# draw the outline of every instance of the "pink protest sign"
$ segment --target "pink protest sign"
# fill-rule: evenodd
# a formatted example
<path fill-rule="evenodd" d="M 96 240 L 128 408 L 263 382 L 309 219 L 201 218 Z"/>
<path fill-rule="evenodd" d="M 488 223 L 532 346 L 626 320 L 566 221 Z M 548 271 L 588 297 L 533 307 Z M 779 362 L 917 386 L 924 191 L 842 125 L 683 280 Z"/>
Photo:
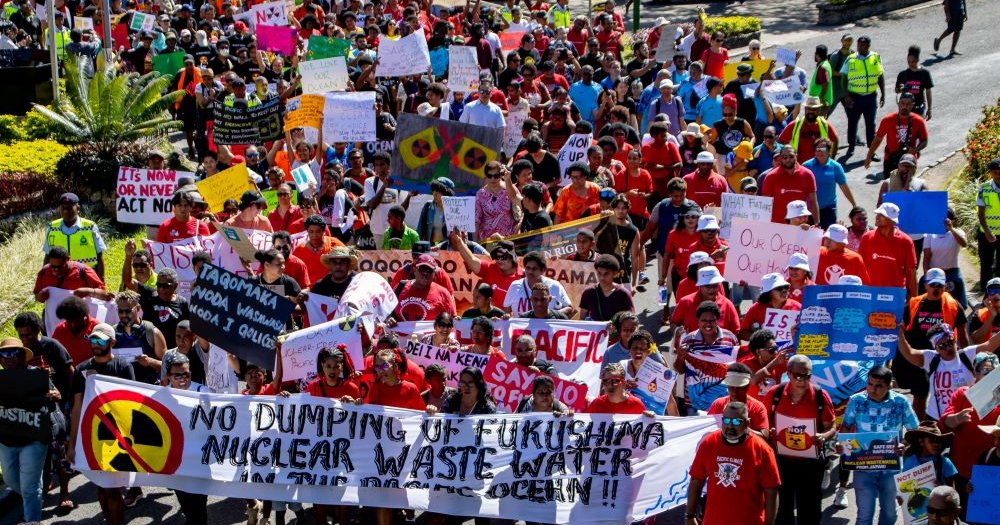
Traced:
<path fill-rule="evenodd" d="M 286 56 L 294 55 L 297 41 L 297 35 L 294 28 L 257 24 L 256 31 L 258 46 L 262 50 L 278 52 Z"/>

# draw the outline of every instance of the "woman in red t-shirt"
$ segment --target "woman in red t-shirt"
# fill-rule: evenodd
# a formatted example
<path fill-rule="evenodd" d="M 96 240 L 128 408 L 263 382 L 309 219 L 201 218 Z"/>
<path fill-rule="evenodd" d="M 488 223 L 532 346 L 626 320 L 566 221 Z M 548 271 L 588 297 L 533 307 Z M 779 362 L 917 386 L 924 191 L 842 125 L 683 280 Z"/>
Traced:
<path fill-rule="evenodd" d="M 625 390 L 625 369 L 620 363 L 611 363 L 606 366 L 602 372 L 601 379 L 601 387 L 604 394 L 591 401 L 584 413 L 599 414 L 640 414 L 650 417 L 656 416 L 653 412 L 646 409 L 643 403 L 638 397 L 628 394 Z"/>
<path fill-rule="evenodd" d="M 660 280 L 665 282 L 669 275 L 671 289 L 675 290 L 682 279 L 686 270 L 691 252 L 687 249 L 697 240 L 701 238 L 697 230 L 698 219 L 701 214 L 701 208 L 694 206 L 686 211 L 676 223 L 674 229 L 668 234 L 660 269 Z M 683 296 L 675 294 L 675 299 L 679 299 Z"/>
<path fill-rule="evenodd" d="M 721 47 L 725 40 L 725 34 L 720 31 L 716 31 L 713 35 L 710 48 L 704 51 L 700 59 L 704 65 L 704 75 L 717 78 L 724 78 L 724 67 L 729 58 L 728 49 Z"/>
<path fill-rule="evenodd" d="M 644 229 L 649 217 L 649 212 L 647 206 L 647 199 L 653 190 L 653 182 L 650 174 L 646 169 L 641 168 L 642 154 L 640 149 L 633 149 L 628 152 L 626 172 L 614 176 L 614 189 L 619 193 L 625 193 L 630 203 L 629 217 L 640 231 Z"/>
<path fill-rule="evenodd" d="M 809 263 L 809 259 L 807 255 L 800 252 L 796 252 L 791 255 L 786 270 L 788 277 L 787 279 L 790 286 L 790 298 L 795 300 L 801 302 L 803 296 L 802 291 L 806 286 L 813 285 L 812 272 Z"/>
<path fill-rule="evenodd" d="M 737 360 L 747 365 L 753 373 L 748 390 L 748 396 L 756 398 L 763 401 L 764 395 L 769 389 L 780 382 L 781 377 L 785 374 L 789 350 L 785 349 L 779 350 L 774 333 L 767 329 L 758 329 L 749 337 L 747 347 L 748 353 Z"/>
<path fill-rule="evenodd" d="M 790 285 L 780 273 L 771 273 L 762 277 L 761 293 L 757 300 L 748 310 L 743 318 L 739 335 L 741 339 L 746 340 L 758 329 L 764 325 L 766 320 L 766 310 L 771 309 L 801 311 L 801 305 L 798 301 L 790 299 Z"/>

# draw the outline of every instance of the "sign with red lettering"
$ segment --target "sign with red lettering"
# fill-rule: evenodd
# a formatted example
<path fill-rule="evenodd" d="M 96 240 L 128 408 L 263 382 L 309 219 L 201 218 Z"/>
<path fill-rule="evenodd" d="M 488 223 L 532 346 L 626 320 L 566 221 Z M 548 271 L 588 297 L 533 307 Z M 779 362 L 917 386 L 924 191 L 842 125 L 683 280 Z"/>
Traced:
<path fill-rule="evenodd" d="M 777 341 L 790 341 L 792 337 L 791 329 L 797 323 L 800 311 L 767 308 L 765 314 L 765 319 L 762 328 L 767 328 L 773 332 Z"/>
<path fill-rule="evenodd" d="M 743 281 L 752 286 L 760 286 L 762 277 L 767 274 L 777 272 L 787 276 L 785 269 L 792 254 L 803 253 L 808 256 L 811 272 L 815 277 L 823 231 L 817 228 L 804 229 L 798 226 L 751 220 L 735 217 L 732 221 L 729 243 L 730 248 L 726 256 L 724 276 L 731 284 Z"/>
<path fill-rule="evenodd" d="M 119 171 L 116 190 L 116 201 L 117 221 L 124 223 L 151 225 L 158 225 L 172 216 L 171 199 L 176 188 L 177 177 L 189 177 L 193 180 L 194 174 L 190 172 L 178 172 L 171 170 L 159 170 L 136 168 L 122 166 Z"/>
<path fill-rule="evenodd" d="M 522 399 L 531 395 L 533 381 L 539 374 L 532 371 L 527 367 L 492 356 L 487 363 L 484 372 L 484 378 L 492 396 L 497 403 L 497 407 L 500 411 L 514 413 Z M 549 376 L 553 378 L 554 386 L 553 396 L 573 410 L 577 412 L 584 410 L 586 403 L 587 386 L 553 376 Z"/>
<path fill-rule="evenodd" d="M 501 347 L 509 354 L 515 340 L 522 335 L 528 335 L 535 340 L 539 359 L 552 362 L 560 377 L 569 378 L 586 384 L 590 397 L 597 397 L 600 392 L 600 370 L 608 340 L 607 324 L 602 322 L 532 319 L 515 318 L 510 320 L 504 333 Z"/>

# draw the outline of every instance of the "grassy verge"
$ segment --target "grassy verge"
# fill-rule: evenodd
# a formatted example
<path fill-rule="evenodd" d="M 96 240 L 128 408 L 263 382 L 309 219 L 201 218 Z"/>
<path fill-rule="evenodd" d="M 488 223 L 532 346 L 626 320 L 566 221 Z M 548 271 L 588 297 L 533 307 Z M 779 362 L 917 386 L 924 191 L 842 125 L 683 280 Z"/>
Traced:
<path fill-rule="evenodd" d="M 12 271 L 0 273 L 0 319 L 3 323 L 0 327 L 0 337 L 16 336 L 12 320 L 19 312 L 31 310 L 41 313 L 43 305 L 34 301 L 32 294 L 36 272 L 42 267 L 43 256 L 41 248 L 44 242 L 45 222 L 39 219 L 24 222 L 10 241 L 0 246 L 0 260 L 4 260 Z M 124 258 L 124 245 L 128 239 L 142 240 L 145 236 L 145 228 L 139 228 L 120 231 L 113 228 L 106 222 L 98 221 L 108 249 L 104 254 L 106 287 L 110 290 L 119 290 L 121 282 L 121 270 Z"/>

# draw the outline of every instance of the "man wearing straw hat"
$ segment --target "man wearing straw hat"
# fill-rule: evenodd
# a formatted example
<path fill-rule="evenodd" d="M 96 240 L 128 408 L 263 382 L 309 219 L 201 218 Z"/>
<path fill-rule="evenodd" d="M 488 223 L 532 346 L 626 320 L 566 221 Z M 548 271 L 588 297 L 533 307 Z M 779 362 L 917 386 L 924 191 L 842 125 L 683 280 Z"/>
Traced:
<path fill-rule="evenodd" d="M 818 139 L 824 138 L 829 139 L 832 143 L 830 150 L 830 157 L 835 158 L 839 139 L 835 129 L 825 117 L 819 115 L 824 106 L 818 97 L 808 96 L 803 105 L 803 115 L 799 116 L 792 125 L 786 126 L 777 139 L 779 143 L 788 145 L 795 149 L 799 162 L 805 162 L 815 156 L 815 144 Z"/>

